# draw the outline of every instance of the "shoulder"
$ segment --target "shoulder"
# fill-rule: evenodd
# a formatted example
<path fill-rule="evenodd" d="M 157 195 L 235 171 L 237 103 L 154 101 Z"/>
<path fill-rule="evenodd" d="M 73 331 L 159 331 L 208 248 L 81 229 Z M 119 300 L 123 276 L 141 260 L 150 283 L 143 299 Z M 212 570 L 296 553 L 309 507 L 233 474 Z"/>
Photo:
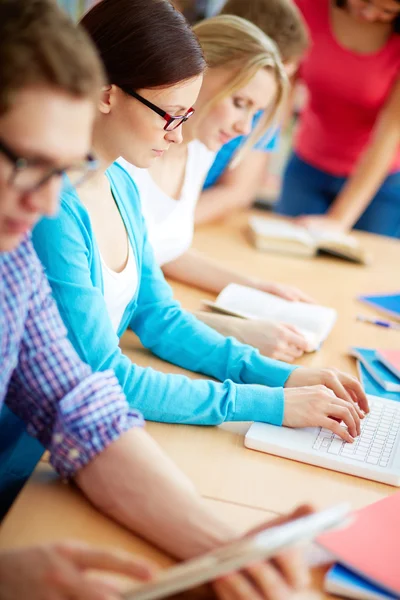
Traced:
<path fill-rule="evenodd" d="M 304 19 L 308 26 L 312 26 L 315 24 L 320 24 L 321 20 L 322 19 L 329 14 L 329 0 L 293 0 L 300 11 Z"/>
<path fill-rule="evenodd" d="M 29 297 L 40 285 L 43 279 L 43 269 L 32 243 L 31 235 L 29 234 L 24 239 L 18 246 L 18 247 L 10 252 L 5 252 L 0 255 L 0 261 L 2 280 L 5 284 L 8 291 L 16 298 L 22 299 L 24 297 Z"/>
<path fill-rule="evenodd" d="M 205 174 L 211 166 L 214 161 L 217 154 L 216 152 L 207 148 L 207 146 L 198 140 L 194 140 L 188 144 L 188 164 L 190 163 L 194 165 L 198 169 L 204 169 Z"/>
<path fill-rule="evenodd" d="M 107 169 L 106 173 L 108 177 L 112 182 L 121 192 L 121 196 L 126 194 L 130 198 L 138 197 L 139 195 L 138 189 L 133 176 L 136 172 L 137 168 L 121 158 L 120 158 Z"/>

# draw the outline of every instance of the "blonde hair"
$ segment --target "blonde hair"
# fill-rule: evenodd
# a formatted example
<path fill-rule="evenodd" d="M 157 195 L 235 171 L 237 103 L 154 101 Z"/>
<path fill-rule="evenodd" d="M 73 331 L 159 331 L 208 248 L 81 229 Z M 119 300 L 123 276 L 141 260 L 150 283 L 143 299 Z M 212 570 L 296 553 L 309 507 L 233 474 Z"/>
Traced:
<path fill-rule="evenodd" d="M 220 92 L 202 108 L 200 114 L 205 116 L 214 106 L 246 85 L 260 69 L 266 69 L 273 74 L 276 84 L 276 93 L 272 104 L 259 121 L 256 128 L 252 132 L 236 154 L 231 164 L 237 164 L 267 131 L 274 120 L 286 94 L 288 83 L 286 74 L 275 43 L 255 25 L 239 17 L 231 15 L 219 15 L 197 23 L 193 28 L 201 43 L 207 64 L 210 69 L 217 68 L 232 69 L 232 77 Z"/>

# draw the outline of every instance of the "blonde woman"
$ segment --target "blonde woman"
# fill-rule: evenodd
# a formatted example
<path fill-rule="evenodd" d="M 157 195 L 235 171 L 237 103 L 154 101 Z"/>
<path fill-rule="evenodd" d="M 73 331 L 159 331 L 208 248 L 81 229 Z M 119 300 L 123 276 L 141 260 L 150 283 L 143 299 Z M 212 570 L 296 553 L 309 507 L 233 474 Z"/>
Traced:
<path fill-rule="evenodd" d="M 305 294 L 289 286 L 259 280 L 228 269 L 190 248 L 193 236 L 195 208 L 206 176 L 218 150 L 236 136 L 249 136 L 235 160 L 239 162 L 266 133 L 275 117 L 285 93 L 287 84 L 285 72 L 274 43 L 252 23 L 233 15 L 222 15 L 199 22 L 194 28 L 202 46 L 208 66 L 196 105 L 196 112 L 183 129 L 183 143 L 170 145 L 169 150 L 153 163 L 147 171 L 122 163 L 131 173 L 139 189 L 144 215 L 157 261 L 167 276 L 218 294 L 227 284 L 234 282 L 257 288 L 291 300 L 310 300 Z M 199 311 L 197 317 L 224 335 L 232 335 L 241 341 L 258 348 L 263 355 L 290 362 L 301 356 L 306 349 L 306 342 L 302 335 L 291 325 L 266 321 L 251 321 Z M 257 126 L 253 131 L 253 118 L 260 111 L 264 112 Z"/>
<path fill-rule="evenodd" d="M 358 434 L 360 425 L 358 403 L 366 409 L 366 399 L 358 382 L 349 375 L 323 370 L 297 368 L 262 356 L 257 350 L 221 335 L 180 308 L 155 261 L 143 220 L 137 188 L 127 171 L 114 161 L 120 156 L 143 168 L 151 166 L 170 144 L 178 144 L 182 139 L 182 123 L 190 118 L 201 86 L 204 61 L 197 41 L 188 30 L 164 26 L 165 19 L 157 19 L 155 8 L 170 4 L 157 0 L 104 0 L 86 15 L 82 22 L 98 48 L 108 74 L 109 84 L 104 90 L 94 130 L 94 150 L 100 161 L 99 173 L 76 190 L 67 184 L 62 191 L 60 212 L 55 219 L 40 221 L 34 232 L 35 247 L 43 262 L 71 341 L 82 358 L 95 370 L 114 369 L 130 405 L 141 410 L 146 419 L 169 422 L 214 425 L 224 421 L 257 420 L 292 426 L 319 425 L 329 427 L 347 440 Z M 220 381 L 192 380 L 184 376 L 160 372 L 133 364 L 119 349 L 119 337 L 129 327 L 136 333 L 145 347 L 166 361 L 213 377 Z M 270 100 L 277 104 L 284 87 L 284 78 L 274 50 L 265 38 L 265 56 L 270 62 L 256 71 L 264 86 L 263 93 L 276 81 L 276 90 Z M 339 426 L 337 419 L 343 416 L 349 429 Z M 255 48 L 259 48 L 259 31 L 254 30 Z"/>

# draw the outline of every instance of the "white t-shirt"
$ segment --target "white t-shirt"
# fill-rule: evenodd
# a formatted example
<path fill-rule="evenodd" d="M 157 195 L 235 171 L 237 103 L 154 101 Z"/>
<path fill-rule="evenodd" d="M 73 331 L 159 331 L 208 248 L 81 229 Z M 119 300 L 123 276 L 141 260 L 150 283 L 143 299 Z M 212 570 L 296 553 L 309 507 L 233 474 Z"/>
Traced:
<path fill-rule="evenodd" d="M 172 198 L 160 189 L 153 180 L 148 170 L 135 167 L 121 158 L 117 161 L 131 174 L 138 188 L 142 206 L 142 210 L 148 230 L 150 241 L 153 247 L 156 259 L 159 265 L 175 260 L 191 247 L 194 228 L 194 212 L 206 176 L 214 160 L 216 152 L 211 151 L 201 142 L 195 140 L 188 144 L 188 152 L 184 180 L 179 200 Z"/>
<path fill-rule="evenodd" d="M 103 279 L 104 293 L 104 297 L 108 312 L 115 332 L 117 332 L 121 323 L 125 310 L 135 295 L 138 283 L 138 277 L 136 261 L 130 241 L 128 247 L 128 258 L 127 263 L 123 270 L 118 273 L 109 268 L 106 264 L 102 256 L 100 254 Z"/>

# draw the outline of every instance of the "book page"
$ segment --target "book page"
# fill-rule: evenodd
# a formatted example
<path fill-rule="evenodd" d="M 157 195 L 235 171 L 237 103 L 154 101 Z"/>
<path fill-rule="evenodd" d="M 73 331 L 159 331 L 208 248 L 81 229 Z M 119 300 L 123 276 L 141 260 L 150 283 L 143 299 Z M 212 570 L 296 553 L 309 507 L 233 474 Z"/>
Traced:
<path fill-rule="evenodd" d="M 313 340 L 316 348 L 327 337 L 336 319 L 336 311 L 332 308 L 300 302 L 291 302 L 259 290 L 236 284 L 230 284 L 221 292 L 216 301 L 217 306 L 251 319 L 261 319 L 292 324 L 300 329 L 308 340 Z"/>
<path fill-rule="evenodd" d="M 251 217 L 249 220 L 249 224 L 253 231 L 258 235 L 267 238 L 294 241 L 303 244 L 308 247 L 315 247 L 315 242 L 313 238 L 305 228 L 294 225 L 288 222 L 257 217 Z"/>

